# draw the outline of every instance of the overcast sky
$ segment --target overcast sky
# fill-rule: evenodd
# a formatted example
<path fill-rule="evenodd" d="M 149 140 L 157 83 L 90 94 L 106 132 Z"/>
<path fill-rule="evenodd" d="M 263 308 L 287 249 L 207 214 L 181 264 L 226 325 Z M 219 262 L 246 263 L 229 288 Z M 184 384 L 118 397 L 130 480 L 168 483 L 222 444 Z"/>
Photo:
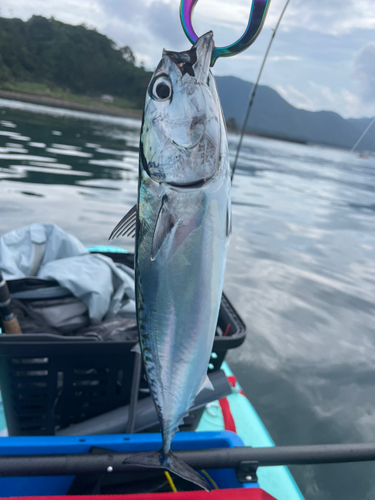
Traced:
<path fill-rule="evenodd" d="M 291 0 L 275 39 L 260 83 L 273 87 L 294 106 L 310 110 L 333 110 L 345 117 L 375 116 L 375 0 Z M 184 50 L 190 46 L 182 31 L 179 20 L 179 0 L 1 0 L 0 15 L 6 17 L 18 17 L 26 20 L 34 14 L 50 17 L 72 24 L 84 23 L 105 34 L 121 46 L 130 45 L 139 61 L 143 61 L 147 69 L 154 69 L 158 62 L 163 47 L 173 50 Z M 194 12 L 193 23 L 196 33 L 202 34 L 210 29 L 214 31 L 216 45 L 224 45 L 234 42 L 242 33 L 247 24 L 251 0 L 200 0 Z M 214 68 L 214 75 L 233 75 L 249 81 L 255 80 L 271 34 L 286 0 L 272 0 L 265 26 L 254 45 L 246 51 L 235 57 L 218 60 Z"/>

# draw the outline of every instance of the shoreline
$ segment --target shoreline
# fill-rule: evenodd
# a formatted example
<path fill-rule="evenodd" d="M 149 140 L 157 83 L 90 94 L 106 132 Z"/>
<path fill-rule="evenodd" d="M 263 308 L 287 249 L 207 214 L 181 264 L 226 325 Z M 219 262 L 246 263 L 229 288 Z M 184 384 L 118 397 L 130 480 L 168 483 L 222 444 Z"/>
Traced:
<path fill-rule="evenodd" d="M 127 118 L 142 119 L 142 110 L 124 109 L 113 106 L 109 106 L 98 104 L 98 106 L 94 106 L 82 104 L 64 99 L 43 95 L 28 93 L 0 90 L 0 98 L 44 105 L 61 108 L 107 115 Z"/>
<path fill-rule="evenodd" d="M 91 105 L 83 104 L 65 99 L 50 96 L 43 94 L 38 94 L 23 92 L 10 91 L 0 89 L 0 98 L 42 105 L 85 112 L 112 116 L 116 117 L 129 118 L 142 120 L 142 110 L 121 108 L 104 104 L 99 102 L 97 105 Z M 348 149 L 330 144 L 315 143 L 290 137 L 282 137 L 271 134 L 245 131 L 245 136 L 259 137 L 261 138 L 275 140 L 303 145 L 311 145 L 331 148 L 345 151 Z M 241 133 L 237 130 L 228 130 L 229 133 L 238 135 Z"/>
<path fill-rule="evenodd" d="M 0 98 L 50 106 L 60 108 L 113 116 L 128 118 L 141 119 L 142 117 L 142 111 L 140 110 L 126 109 L 113 106 L 108 106 L 99 102 L 97 106 L 78 103 L 73 101 L 50 96 L 43 94 L 38 94 L 22 92 L 10 91 L 0 89 Z M 259 137 L 268 139 L 272 139 L 301 144 L 307 144 L 307 142 L 296 139 L 276 136 L 269 134 L 261 134 L 259 133 L 246 131 L 245 136 Z M 241 133 L 237 130 L 228 130 L 228 132 L 237 135 Z"/>
<path fill-rule="evenodd" d="M 312 144 L 304 140 L 280 136 L 271 134 L 261 133 L 245 131 L 244 136 L 254 137 L 258 137 L 266 139 L 276 140 L 281 141 L 293 143 L 304 145 Z M 230 133 L 238 136 L 241 135 L 240 131 L 236 130 L 228 130 L 228 133 Z"/>

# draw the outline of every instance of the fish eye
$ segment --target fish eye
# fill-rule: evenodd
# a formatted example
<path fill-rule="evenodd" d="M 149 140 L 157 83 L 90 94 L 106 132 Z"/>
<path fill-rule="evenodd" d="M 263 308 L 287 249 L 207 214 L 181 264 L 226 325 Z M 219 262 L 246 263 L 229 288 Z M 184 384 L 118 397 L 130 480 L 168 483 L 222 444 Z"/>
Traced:
<path fill-rule="evenodd" d="M 172 86 L 170 81 L 167 77 L 163 76 L 157 78 L 153 84 L 152 87 L 151 95 L 153 99 L 160 101 L 164 101 L 171 98 L 172 94 Z"/>

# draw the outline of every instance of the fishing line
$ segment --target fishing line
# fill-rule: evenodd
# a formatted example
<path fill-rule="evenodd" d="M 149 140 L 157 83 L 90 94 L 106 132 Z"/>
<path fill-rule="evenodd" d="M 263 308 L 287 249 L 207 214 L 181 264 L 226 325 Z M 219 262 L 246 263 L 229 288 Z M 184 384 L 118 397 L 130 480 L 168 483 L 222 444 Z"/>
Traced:
<path fill-rule="evenodd" d="M 372 125 L 375 121 L 375 116 L 370 123 L 366 128 L 350 151 L 352 153 L 361 141 L 368 131 Z"/>
<path fill-rule="evenodd" d="M 164 473 L 171 488 L 173 492 L 177 492 L 178 491 L 169 472 L 168 471 L 164 471 Z"/>
<path fill-rule="evenodd" d="M 248 120 L 253 103 L 255 95 L 262 72 L 269 52 L 275 36 L 282 19 L 290 0 L 287 1 L 282 11 L 278 21 L 274 30 L 273 31 L 271 38 L 260 69 L 256 82 L 253 86 L 252 91 L 250 96 L 250 100 L 246 114 L 241 131 L 240 139 L 238 144 L 235 158 L 232 170 L 231 181 L 233 181 L 233 179 L 242 142 Z"/>
<path fill-rule="evenodd" d="M 201 468 L 201 473 L 207 477 L 214 487 L 214 489 L 219 489 L 218 485 L 217 484 L 213 479 L 207 472 L 206 470 L 202 469 Z"/>

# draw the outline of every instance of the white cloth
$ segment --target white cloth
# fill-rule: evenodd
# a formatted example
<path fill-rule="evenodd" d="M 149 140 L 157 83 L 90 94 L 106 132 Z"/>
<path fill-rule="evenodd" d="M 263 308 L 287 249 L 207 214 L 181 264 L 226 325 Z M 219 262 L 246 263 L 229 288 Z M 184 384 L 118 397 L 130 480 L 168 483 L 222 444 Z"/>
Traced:
<path fill-rule="evenodd" d="M 109 258 L 99 254 L 91 254 L 76 237 L 68 234 L 56 225 L 46 224 L 33 224 L 7 233 L 0 238 L 0 268 L 6 281 L 28 277 L 32 270 L 35 277 L 46 280 L 55 280 L 87 305 L 91 322 L 95 323 L 118 316 L 122 316 L 135 312 L 134 274 L 132 270 L 121 264 L 116 264 Z"/>

